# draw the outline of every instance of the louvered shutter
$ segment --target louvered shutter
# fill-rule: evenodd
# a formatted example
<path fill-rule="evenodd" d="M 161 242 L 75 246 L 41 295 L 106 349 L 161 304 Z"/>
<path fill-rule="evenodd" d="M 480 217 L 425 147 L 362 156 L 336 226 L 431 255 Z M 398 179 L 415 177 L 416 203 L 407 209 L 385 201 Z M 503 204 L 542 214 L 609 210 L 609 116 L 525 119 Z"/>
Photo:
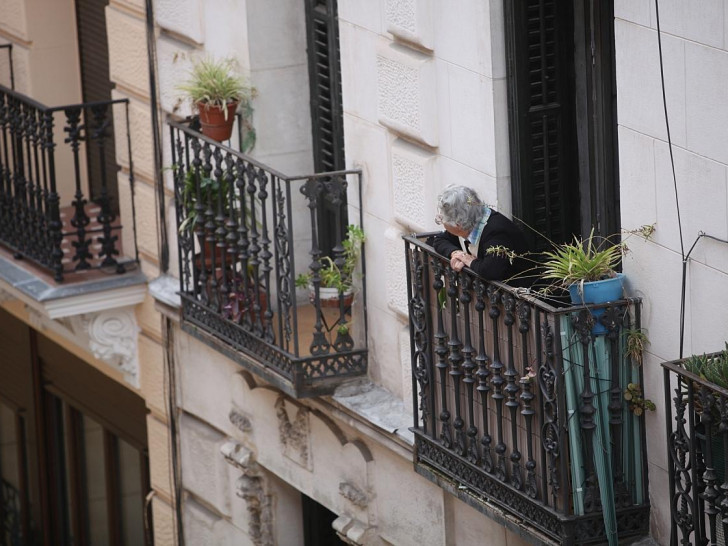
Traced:
<path fill-rule="evenodd" d="M 108 47 L 105 14 L 105 8 L 108 4 L 109 0 L 76 0 L 76 13 L 83 102 L 110 100 L 113 86 L 110 80 L 109 70 Z M 87 146 L 87 160 L 90 192 L 92 200 L 100 198 L 102 183 L 102 162 L 104 163 L 108 190 L 112 198 L 112 207 L 118 212 L 118 194 L 116 174 L 118 169 L 115 158 L 113 125 L 106 130 L 110 137 L 106 139 L 103 160 L 100 156 L 96 142 L 89 142 Z"/>
<path fill-rule="evenodd" d="M 513 202 L 513 214 L 553 242 L 564 241 L 579 231 L 579 201 L 578 160 L 575 137 L 573 82 L 573 15 L 568 2 L 560 0 L 504 0 L 507 35 L 507 58 Z M 534 249 L 544 249 L 548 244 L 547 240 L 525 228 Z"/>
<path fill-rule="evenodd" d="M 316 173 L 337 171 L 345 169 L 343 118 L 339 40 L 336 0 L 306 0 L 307 45 L 308 51 L 310 94 L 314 165 Z M 333 204 L 325 199 L 320 202 L 318 210 L 319 230 L 319 248 L 327 254 L 334 247 L 337 230 L 342 236 L 347 223 L 346 204 L 342 204 L 342 212 L 339 226 L 336 222 L 336 215 Z"/>

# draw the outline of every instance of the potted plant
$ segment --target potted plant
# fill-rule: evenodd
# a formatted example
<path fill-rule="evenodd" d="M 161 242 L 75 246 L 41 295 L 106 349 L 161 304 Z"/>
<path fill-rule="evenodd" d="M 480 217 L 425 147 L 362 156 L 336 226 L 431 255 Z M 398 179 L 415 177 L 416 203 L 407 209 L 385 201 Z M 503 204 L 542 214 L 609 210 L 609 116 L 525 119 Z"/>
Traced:
<path fill-rule="evenodd" d="M 343 253 L 343 264 L 339 267 L 331 257 L 325 255 L 319 259 L 321 267 L 318 273 L 320 278 L 319 296 L 322 307 L 338 307 L 340 296 L 344 296 L 345 307 L 350 306 L 353 296 L 353 290 L 354 272 L 361 256 L 362 245 L 366 239 L 361 227 L 354 225 L 348 225 L 346 238 L 342 241 Z M 313 272 L 298 274 L 295 285 L 300 288 L 310 288 L 310 298 L 313 304 L 315 296 L 312 284 Z"/>
<path fill-rule="evenodd" d="M 188 95 L 199 113 L 203 135 L 220 142 L 230 139 L 235 112 L 240 103 L 248 104 L 253 97 L 255 92 L 254 88 L 247 84 L 234 70 L 234 63 L 231 59 L 217 60 L 208 58 L 194 62 L 188 81 L 178 87 Z"/>

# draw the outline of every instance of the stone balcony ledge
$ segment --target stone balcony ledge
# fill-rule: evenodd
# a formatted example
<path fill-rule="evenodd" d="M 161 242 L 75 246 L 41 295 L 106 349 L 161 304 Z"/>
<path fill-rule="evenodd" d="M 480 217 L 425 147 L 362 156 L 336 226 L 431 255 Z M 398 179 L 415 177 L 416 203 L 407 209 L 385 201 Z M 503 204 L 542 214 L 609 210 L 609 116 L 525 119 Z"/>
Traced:
<path fill-rule="evenodd" d="M 93 313 L 121 307 L 133 306 L 143 301 L 147 290 L 147 277 L 140 271 L 134 271 L 121 274 L 105 274 L 97 271 L 89 274 L 88 280 L 79 280 L 75 282 L 56 283 L 48 276 L 36 270 L 31 264 L 15 260 L 4 252 L 0 257 L 0 289 L 13 297 L 20 299 L 37 311 L 51 319 L 59 319 L 87 313 Z"/>

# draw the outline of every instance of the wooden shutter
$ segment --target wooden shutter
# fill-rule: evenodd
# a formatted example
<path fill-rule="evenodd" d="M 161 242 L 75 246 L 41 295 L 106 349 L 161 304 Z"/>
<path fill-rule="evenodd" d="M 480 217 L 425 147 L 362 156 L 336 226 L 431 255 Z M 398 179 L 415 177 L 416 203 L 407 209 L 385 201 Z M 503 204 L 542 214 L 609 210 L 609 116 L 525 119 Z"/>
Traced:
<path fill-rule="evenodd" d="M 504 0 L 506 20 L 506 35 L 513 206 L 514 215 L 555 243 L 566 240 L 579 231 L 579 199 L 578 160 L 575 142 L 573 79 L 573 14 L 569 3 L 562 0 Z M 534 249 L 547 248 L 548 241 L 525 228 Z"/>
<path fill-rule="evenodd" d="M 317 173 L 345 170 L 342 94 L 337 9 L 337 0 L 306 0 L 307 50 L 309 66 L 310 97 L 314 162 L 314 168 Z M 328 199 L 322 199 L 318 206 L 319 247 L 324 253 L 329 253 L 335 244 L 337 230 L 343 238 L 347 222 L 346 203 L 341 204 L 340 226 L 336 224 L 336 215 L 335 206 Z"/>
<path fill-rule="evenodd" d="M 338 24 L 336 0 L 306 0 L 306 11 L 311 109 L 315 172 L 326 172 L 345 169 L 344 149 L 343 120 Z"/>
<path fill-rule="evenodd" d="M 113 86 L 110 80 L 109 71 L 108 45 L 106 28 L 105 7 L 109 4 L 109 0 L 76 0 L 76 13 L 83 102 L 110 100 Z M 104 165 L 108 192 L 112 198 L 111 203 L 112 209 L 118 212 L 117 166 L 115 156 L 113 124 L 107 130 L 111 138 L 106 139 L 103 160 L 94 141 L 87 144 L 87 160 L 91 200 L 96 200 L 101 196 L 102 178 L 102 161 Z"/>

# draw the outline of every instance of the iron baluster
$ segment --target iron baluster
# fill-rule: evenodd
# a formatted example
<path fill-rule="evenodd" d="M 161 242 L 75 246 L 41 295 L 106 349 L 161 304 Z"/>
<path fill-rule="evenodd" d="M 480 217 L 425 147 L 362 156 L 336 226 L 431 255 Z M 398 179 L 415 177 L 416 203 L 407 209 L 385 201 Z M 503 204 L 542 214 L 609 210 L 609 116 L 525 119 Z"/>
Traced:
<path fill-rule="evenodd" d="M 508 364 L 504 374 L 506 381 L 505 391 L 507 398 L 505 404 L 510 413 L 511 437 L 512 445 L 510 458 L 511 462 L 511 485 L 515 488 L 520 490 L 523 485 L 522 473 L 520 464 L 521 454 L 518 448 L 518 432 L 516 419 L 520 405 L 518 395 L 520 389 L 516 380 L 518 373 L 515 368 L 513 327 L 515 323 L 515 298 L 509 293 L 503 293 L 502 300 L 504 311 L 504 323 L 506 327 L 507 351 Z"/>
<path fill-rule="evenodd" d="M 251 272 L 253 290 L 257 293 L 260 289 L 260 270 L 261 264 L 260 257 L 261 247 L 259 244 L 259 222 L 257 217 L 256 194 L 258 190 L 257 179 L 257 172 L 256 168 L 252 163 L 248 163 L 247 168 L 247 184 L 246 191 L 248 195 L 246 202 L 249 206 L 247 213 L 249 222 L 249 232 L 250 244 L 248 248 L 249 256 L 248 264 Z M 251 309 L 251 319 L 253 330 L 259 336 L 263 336 L 263 323 L 261 313 L 260 302 L 254 297 Z"/>
<path fill-rule="evenodd" d="M 244 160 L 237 158 L 235 165 L 235 180 L 236 196 L 239 201 L 238 210 L 240 217 L 237 230 L 237 244 L 238 258 L 237 263 L 240 268 L 241 284 L 246 290 L 253 282 L 252 274 L 250 276 L 249 251 L 250 242 L 248 235 L 248 225 L 249 221 L 246 200 L 246 186 L 245 177 L 248 171 Z M 247 330 L 252 330 L 252 320 L 248 309 L 240 315 L 238 322 L 242 322 Z"/>
<path fill-rule="evenodd" d="M 9 111 L 8 104 L 9 96 L 0 90 L 0 236 L 5 240 L 10 240 L 12 233 L 12 197 L 11 164 L 10 157 L 8 153 L 8 141 Z"/>
<path fill-rule="evenodd" d="M 43 140 L 43 146 L 48 163 L 49 181 L 49 191 L 47 199 L 48 223 L 49 237 L 52 242 L 51 260 L 50 264 L 54 274 L 54 280 L 60 282 L 63 278 L 63 263 L 62 265 L 63 254 L 61 246 L 63 237 L 59 203 L 59 198 L 56 187 L 55 166 L 55 144 L 53 138 L 53 126 L 54 122 L 52 112 L 44 112 L 44 124 L 45 134 Z"/>
<path fill-rule="evenodd" d="M 448 347 L 447 349 L 448 337 L 444 328 L 443 311 L 442 307 L 439 303 L 440 295 L 445 286 L 443 278 L 444 274 L 444 267 L 438 258 L 432 258 L 433 274 L 433 287 L 434 291 L 438 296 L 437 315 L 437 331 L 434 336 L 435 352 L 437 359 L 436 367 L 439 373 L 439 378 L 441 401 L 440 412 L 439 417 L 441 425 L 440 430 L 440 440 L 443 446 L 449 450 L 452 446 L 452 435 L 450 421 L 451 414 L 448 409 L 447 398 L 447 386 L 446 382 L 448 365 L 447 361 Z"/>
<path fill-rule="evenodd" d="M 239 312 L 244 309 L 247 287 L 241 283 L 240 275 L 236 263 L 237 250 L 236 246 L 237 240 L 236 206 L 234 177 L 234 158 L 232 154 L 226 153 L 223 159 L 223 172 L 220 193 L 224 198 L 223 206 L 224 210 L 223 221 L 221 228 L 223 237 L 221 243 L 224 250 L 222 258 L 223 264 L 223 284 L 221 288 L 223 295 L 224 308 L 228 309 L 228 319 L 239 320 Z M 238 313 L 231 312 L 236 305 Z M 243 301 L 239 301 L 242 294 Z"/>
<path fill-rule="evenodd" d="M 427 276 L 426 259 L 420 251 L 413 251 L 408 248 L 408 260 L 411 265 L 410 272 L 411 281 L 408 285 L 411 293 L 409 303 L 412 358 L 411 356 L 413 375 L 416 382 L 414 395 L 416 399 L 419 390 L 419 404 L 415 398 L 414 412 L 418 410 L 421 417 L 423 431 L 427 432 L 430 415 L 428 404 L 430 386 L 429 337 L 427 314 L 428 309 L 425 302 L 424 293 L 427 286 Z M 430 425 L 434 437 L 434 427 Z M 416 421 L 415 426 L 420 425 Z"/>
<path fill-rule="evenodd" d="M 312 258 L 309 268 L 312 272 L 311 281 L 314 291 L 314 302 L 316 317 L 313 336 L 310 349 L 312 355 L 321 355 L 330 353 L 330 345 L 323 330 L 323 315 L 321 307 L 320 294 L 321 278 L 319 272 L 322 266 L 320 262 L 321 252 L 318 246 L 317 213 L 318 202 L 321 197 L 322 185 L 321 181 L 316 178 L 309 178 L 301 188 L 301 192 L 307 197 L 310 214 L 311 229 L 312 237 L 310 254 Z"/>
<path fill-rule="evenodd" d="M 520 397 L 523 402 L 523 408 L 521 412 L 526 424 L 527 453 L 525 491 L 530 498 L 537 498 L 538 494 L 535 471 L 536 463 L 533 457 L 533 447 L 532 420 L 535 412 L 531 404 L 535 396 L 532 390 L 532 380 L 535 375 L 535 371 L 529 363 L 529 357 L 528 353 L 531 313 L 531 307 L 526 301 L 520 301 L 517 305 L 517 313 L 519 320 L 519 331 L 521 335 L 522 363 L 522 377 L 520 381 L 522 388 Z"/>
<path fill-rule="evenodd" d="M 211 145 L 205 141 L 202 151 L 203 155 L 202 174 L 200 185 L 204 188 L 203 199 L 205 206 L 203 218 L 204 222 L 204 240 L 205 250 L 209 255 L 209 262 L 208 283 L 205 287 L 209 295 L 208 304 L 219 313 L 221 309 L 218 288 L 218 255 L 216 241 L 216 221 L 220 190 L 219 185 L 219 177 L 214 177 L 212 160 L 214 152 Z"/>
<path fill-rule="evenodd" d="M 557 400 L 556 381 L 556 371 L 554 363 L 554 336 L 552 328 L 547 316 L 545 317 L 542 326 L 542 331 L 544 359 L 539 369 L 538 377 L 541 394 L 544 419 L 541 432 L 541 438 L 544 452 L 548 458 L 547 464 L 548 470 L 548 484 L 551 490 L 553 508 L 558 507 L 558 499 L 561 488 L 558 465 L 561 445 L 561 430 L 559 424 L 559 405 Z M 566 508 L 565 502 L 561 507 Z"/>
<path fill-rule="evenodd" d="M 489 431 L 488 393 L 491 391 L 488 380 L 490 373 L 488 366 L 488 357 L 485 350 L 485 322 L 484 313 L 486 306 L 486 291 L 487 287 L 486 283 L 476 278 L 474 285 L 476 296 L 476 303 L 475 308 L 478 315 L 478 353 L 475 359 L 478 366 L 477 374 L 478 382 L 477 390 L 479 394 L 481 406 L 483 433 L 482 437 L 480 441 L 482 450 L 481 464 L 485 471 L 489 473 L 493 471 L 493 460 L 491 452 L 491 446 L 492 440 Z"/>
<path fill-rule="evenodd" d="M 195 238 L 199 247 L 199 258 L 195 268 L 198 271 L 195 284 L 195 291 L 202 303 L 207 305 L 209 301 L 208 286 L 207 287 L 208 271 L 207 262 L 208 254 L 206 241 L 205 226 L 205 212 L 206 208 L 202 184 L 203 180 L 202 169 L 202 145 L 198 139 L 192 139 L 191 144 L 193 155 L 192 161 L 193 171 L 193 190 L 196 195 L 194 209 L 194 228 Z"/>
<path fill-rule="evenodd" d="M 219 264 L 214 264 L 212 272 L 212 287 L 218 312 L 224 311 L 229 301 L 228 265 L 227 261 L 226 234 L 225 226 L 226 218 L 230 212 L 227 203 L 227 194 L 225 184 L 225 175 L 222 151 L 216 146 L 212 152 L 213 166 L 213 178 L 211 191 L 215 213 L 214 220 L 213 241 L 212 245 L 214 249 L 213 254 L 216 262 L 219 257 Z M 216 189 L 213 193 L 212 188 Z"/>
<path fill-rule="evenodd" d="M 42 212 L 37 199 L 39 193 L 38 164 L 37 146 L 38 142 L 38 124 L 36 118 L 36 109 L 26 104 L 25 109 L 26 139 L 27 185 L 27 193 L 29 217 L 29 230 L 26 234 L 27 245 L 26 250 L 27 254 L 38 260 L 42 246 L 41 225 Z"/>
<path fill-rule="evenodd" d="M 183 146 L 180 136 L 180 131 L 170 126 L 172 148 L 173 172 L 174 184 L 175 206 L 178 225 L 182 225 L 186 220 L 188 196 L 185 191 L 185 182 L 190 171 L 189 157 L 187 153 L 188 149 Z M 190 235 L 192 230 L 190 228 L 177 231 L 179 250 L 178 254 L 180 277 L 181 292 L 187 292 L 194 286 L 190 266 L 193 248 L 192 239 Z"/>
<path fill-rule="evenodd" d="M 26 231 L 27 215 L 27 204 L 25 200 L 25 190 L 26 182 L 25 177 L 22 145 L 24 132 L 22 105 L 18 99 L 12 99 L 10 111 L 11 147 L 13 159 L 13 174 L 14 204 L 15 212 L 13 226 L 13 245 L 16 250 L 14 257 L 21 258 L 25 247 L 25 240 L 24 235 Z"/>
<path fill-rule="evenodd" d="M 723 527 L 723 537 L 728 529 L 728 457 L 724 457 L 724 480 L 720 487 L 720 509 L 721 523 Z M 725 397 L 720 395 L 720 422 L 718 430 L 724 454 L 728 452 L 728 402 Z"/>
<path fill-rule="evenodd" d="M 503 402 L 505 398 L 503 391 L 504 386 L 506 382 L 502 374 L 504 366 L 501 360 L 500 355 L 498 327 L 498 322 L 501 312 L 499 306 L 501 295 L 499 290 L 493 286 L 489 286 L 487 292 L 490 302 L 489 315 L 492 321 L 493 355 L 493 359 L 491 364 L 493 392 L 493 396 L 496 406 L 497 442 L 495 449 L 497 457 L 497 462 L 495 470 L 495 475 L 499 480 L 503 481 L 507 480 L 506 459 L 506 445 L 503 439 Z"/>
<path fill-rule="evenodd" d="M 454 391 L 453 405 L 455 412 L 453 423 L 455 438 L 454 451 L 461 456 L 466 453 L 466 441 L 463 421 L 461 411 L 461 380 L 463 373 L 461 366 L 463 361 L 462 346 L 458 332 L 458 290 L 459 280 L 461 276 L 449 267 L 446 273 L 448 283 L 447 294 L 450 299 L 451 306 L 450 311 L 450 337 L 448 344 L 450 369 L 449 374 L 451 378 Z"/>
<path fill-rule="evenodd" d="M 597 487 L 594 463 L 594 450 L 593 443 L 596 426 L 594 419 L 596 411 L 593 401 L 595 394 L 592 390 L 591 383 L 591 369 L 590 346 L 593 340 L 592 331 L 595 321 L 591 311 L 587 309 L 583 309 L 573 314 L 572 318 L 576 332 L 582 347 L 584 363 L 583 368 L 583 390 L 580 396 L 582 403 L 580 410 L 580 425 L 584 435 L 585 467 L 586 482 L 584 488 L 584 509 L 587 514 L 601 509 L 601 503 Z"/>
<path fill-rule="evenodd" d="M 265 302 L 270 302 L 270 277 L 272 269 L 270 263 L 271 259 L 273 255 L 270 251 L 271 242 L 268 235 L 268 191 L 267 187 L 268 181 L 267 173 L 260 167 L 257 171 L 257 177 L 259 184 L 259 190 L 257 196 L 260 202 L 261 224 L 261 250 L 260 254 L 262 277 L 262 282 L 258 282 L 253 297 L 255 312 L 261 317 L 262 325 L 262 337 L 269 342 L 273 343 L 275 339 L 272 323 L 273 312 L 270 305 L 265 305 L 265 309 L 263 309 Z"/>
<path fill-rule="evenodd" d="M 610 432 L 612 444 L 611 459 L 613 471 L 614 483 L 615 504 L 617 508 L 628 507 L 632 504 L 632 496 L 625 483 L 622 465 L 622 425 L 623 387 L 620 383 L 620 366 L 621 356 L 619 346 L 623 322 L 629 318 L 626 308 L 618 306 L 609 306 L 600 318 L 600 322 L 607 328 L 606 337 L 610 343 L 610 374 L 609 405 L 608 403 Z"/>
<path fill-rule="evenodd" d="M 336 331 L 336 335 L 333 347 L 338 352 L 347 351 L 353 349 L 354 343 L 350 333 L 350 329 L 346 326 L 348 314 L 349 316 L 352 310 L 345 305 L 345 295 L 341 290 L 339 293 L 339 317 L 337 323 L 341 326 Z M 328 182 L 328 188 L 330 199 L 335 211 L 335 226 L 341 225 L 342 210 L 345 202 L 347 183 L 345 175 L 335 175 Z M 345 262 L 345 253 L 341 237 L 341 232 L 337 228 L 336 233 L 336 245 L 332 248 L 332 253 L 334 257 L 334 262 L 341 272 Z"/>
<path fill-rule="evenodd" d="M 474 372 L 476 365 L 473 359 L 475 351 L 471 339 L 471 330 L 470 307 L 472 299 L 472 280 L 468 274 L 461 274 L 461 289 L 460 302 L 462 306 L 464 337 L 464 344 L 462 348 L 463 360 L 462 369 L 464 373 L 463 382 L 466 388 L 468 416 L 467 441 L 467 458 L 472 464 L 477 464 L 479 459 L 477 442 L 478 430 L 475 423 L 474 404 Z"/>
<path fill-rule="evenodd" d="M 106 172 L 106 140 L 109 136 L 107 131 L 110 126 L 110 105 L 102 104 L 91 107 L 94 120 L 94 129 L 91 135 L 91 141 L 96 140 L 98 149 L 101 184 L 101 194 L 99 198 L 100 212 L 98 216 L 98 221 L 102 228 L 102 236 L 98 238 L 101 248 L 99 255 L 103 260 L 100 266 L 105 267 L 117 266 L 117 273 L 122 273 L 126 270 L 124 266 L 113 257 L 119 254 L 117 246 L 118 236 L 112 235 L 112 224 L 116 218 L 112 212 L 111 199 L 108 189 L 108 179 L 109 173 Z"/>
<path fill-rule="evenodd" d="M 86 270 L 92 266 L 88 261 L 91 257 L 89 247 L 92 240 L 86 236 L 86 229 L 90 221 L 85 209 L 87 202 L 82 191 L 80 165 L 79 150 L 80 143 L 84 138 L 85 127 L 81 122 L 82 109 L 78 107 L 65 109 L 66 123 L 64 130 L 68 135 L 64 142 L 71 145 L 73 155 L 75 182 L 75 191 L 73 204 L 74 214 L 71 220 L 71 224 L 76 230 L 77 240 L 72 243 L 75 250 L 72 260 L 77 262 L 75 270 Z"/>
<path fill-rule="evenodd" d="M 701 421 L 704 427 L 705 437 L 705 443 L 704 458 L 705 468 L 701 478 L 705 486 L 703 492 L 699 495 L 706 505 L 704 513 L 708 515 L 710 542 L 710 546 L 717 546 L 716 516 L 720 513 L 716 504 L 720 494 L 717 486 L 718 476 L 713 465 L 712 443 L 713 421 L 712 413 L 715 406 L 715 394 L 705 386 L 701 386 L 698 398 L 702 408 L 701 417 Z"/>

